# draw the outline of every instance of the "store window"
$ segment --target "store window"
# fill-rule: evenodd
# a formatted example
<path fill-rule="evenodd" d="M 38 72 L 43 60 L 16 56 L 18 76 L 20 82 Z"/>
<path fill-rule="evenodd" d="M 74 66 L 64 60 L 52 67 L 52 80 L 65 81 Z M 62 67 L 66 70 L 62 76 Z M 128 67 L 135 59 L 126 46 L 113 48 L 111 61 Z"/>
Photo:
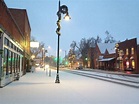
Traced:
<path fill-rule="evenodd" d="M 13 67 L 14 62 L 13 59 L 13 54 L 15 53 L 11 52 L 11 73 L 13 73 L 14 72 Z"/>
<path fill-rule="evenodd" d="M 15 53 L 13 53 L 12 66 L 13 68 L 12 69 L 15 74 Z"/>
<path fill-rule="evenodd" d="M 11 51 L 9 51 L 8 64 L 8 70 L 9 74 L 12 74 L 12 56 Z"/>
<path fill-rule="evenodd" d="M 132 60 L 132 68 L 135 69 L 135 62 L 136 61 Z"/>
<path fill-rule="evenodd" d="M 126 61 L 126 68 L 129 68 L 129 61 Z"/>
<path fill-rule="evenodd" d="M 120 63 L 120 70 L 124 70 L 123 61 L 120 61 L 119 65 Z"/>
<path fill-rule="evenodd" d="M 3 69 L 5 75 L 8 75 L 8 49 L 4 48 L 4 56 Z"/>
<path fill-rule="evenodd" d="M 19 55 L 18 61 L 19 65 L 18 63 L 19 73 L 20 71 L 20 57 Z"/>
<path fill-rule="evenodd" d="M 21 64 L 22 68 L 21 66 L 21 71 L 23 71 L 24 61 L 23 57 L 21 57 L 22 61 L 22 66 Z"/>
<path fill-rule="evenodd" d="M 14 54 L 14 58 L 15 68 L 15 72 L 17 72 L 17 54 Z"/>
<path fill-rule="evenodd" d="M 18 54 L 17 57 L 17 61 L 16 59 L 17 65 L 17 72 L 19 72 L 20 61 L 18 60 L 20 59 Z"/>

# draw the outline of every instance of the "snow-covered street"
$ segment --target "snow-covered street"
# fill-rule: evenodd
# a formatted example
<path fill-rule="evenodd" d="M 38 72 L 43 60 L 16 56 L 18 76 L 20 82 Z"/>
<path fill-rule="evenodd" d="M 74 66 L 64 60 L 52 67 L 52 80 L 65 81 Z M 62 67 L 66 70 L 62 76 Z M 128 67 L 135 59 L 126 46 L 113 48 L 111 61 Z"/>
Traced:
<path fill-rule="evenodd" d="M 24 76 L 19 79 L 19 81 L 15 81 L 11 83 L 3 88 L 0 89 L 0 104 L 139 104 L 139 89 L 118 84 L 105 81 L 97 79 L 91 78 L 86 77 L 73 74 L 62 71 L 60 71 L 60 84 L 55 83 L 56 71 L 52 69 L 52 74 L 50 78 L 43 69 L 37 68 L 35 73 L 28 73 Z"/>
<path fill-rule="evenodd" d="M 122 84 L 127 86 L 139 88 L 139 76 L 138 74 L 134 75 L 136 74 L 128 74 L 117 72 L 111 72 L 98 70 L 98 71 L 90 69 L 91 70 L 66 70 L 64 71 L 79 75 L 89 77 L 103 80 L 115 83 Z"/>

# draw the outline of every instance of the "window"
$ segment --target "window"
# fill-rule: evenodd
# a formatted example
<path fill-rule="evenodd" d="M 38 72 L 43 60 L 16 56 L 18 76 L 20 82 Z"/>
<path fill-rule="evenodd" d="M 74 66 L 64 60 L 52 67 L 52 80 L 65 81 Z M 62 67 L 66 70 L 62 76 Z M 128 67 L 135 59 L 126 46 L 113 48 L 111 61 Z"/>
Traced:
<path fill-rule="evenodd" d="M 135 69 L 135 62 L 136 61 L 132 60 L 132 68 Z"/>
<path fill-rule="evenodd" d="M 17 72 L 17 54 L 14 54 L 14 58 L 15 68 L 15 72 Z"/>
<path fill-rule="evenodd" d="M 12 58 L 13 65 L 12 63 L 13 69 L 12 67 L 14 74 L 15 72 L 15 53 L 13 53 L 13 60 Z"/>
<path fill-rule="evenodd" d="M 17 47 L 15 46 L 14 45 L 14 50 L 17 51 Z"/>
<path fill-rule="evenodd" d="M 11 75 L 12 73 L 12 53 L 13 52 L 9 51 L 8 64 L 8 70 Z"/>
<path fill-rule="evenodd" d="M 22 68 L 21 64 L 24 65 L 24 64 L 23 61 L 22 63 L 23 59 L 21 54 L 23 54 L 23 52 L 18 46 L 18 44 L 16 47 L 16 42 L 14 45 L 14 42 L 9 40 L 10 39 L 5 37 L 4 40 L 4 45 L 7 47 L 4 47 L 3 62 L 3 71 L 4 75 L 7 75 L 18 72 L 20 71 L 20 68 Z M 16 51 L 14 54 L 13 50 Z M 22 71 L 24 70 L 22 69 L 21 69 Z M 9 76 L 5 76 L 7 77 Z"/>
<path fill-rule="evenodd" d="M 9 41 L 9 47 L 11 48 L 12 43 Z"/>
<path fill-rule="evenodd" d="M 131 54 L 134 54 L 134 48 L 131 48 Z"/>
<path fill-rule="evenodd" d="M 22 61 L 22 65 L 20 66 L 24 66 L 24 60 L 21 56 Z M 22 72 L 23 71 L 23 67 L 21 67 Z"/>
<path fill-rule="evenodd" d="M 20 56 L 18 54 L 18 69 L 20 73 Z"/>
<path fill-rule="evenodd" d="M 13 68 L 14 62 L 14 54 L 15 53 L 11 52 L 11 73 L 15 72 L 14 71 L 14 66 Z"/>
<path fill-rule="evenodd" d="M 126 68 L 129 68 L 129 61 L 126 61 Z"/>
<path fill-rule="evenodd" d="M 13 43 L 11 43 L 11 48 L 13 48 Z"/>
<path fill-rule="evenodd" d="M 4 48 L 4 60 L 3 64 L 4 74 L 7 75 L 8 75 L 8 49 Z"/>
<path fill-rule="evenodd" d="M 124 51 L 122 50 L 120 50 L 119 53 L 120 56 L 123 56 L 124 55 Z"/>
<path fill-rule="evenodd" d="M 126 55 L 129 55 L 128 49 L 126 49 Z"/>
<path fill-rule="evenodd" d="M 15 46 L 14 43 L 12 48 L 14 49 Z"/>
<path fill-rule="evenodd" d="M 4 44 L 8 46 L 9 45 L 9 41 L 6 37 L 4 40 Z"/>
<path fill-rule="evenodd" d="M 16 65 L 17 71 L 18 73 L 20 70 L 19 71 L 20 67 L 20 62 L 19 58 L 20 60 L 19 55 L 17 55 L 17 60 L 16 61 L 17 65 L 16 63 L 17 67 Z"/>

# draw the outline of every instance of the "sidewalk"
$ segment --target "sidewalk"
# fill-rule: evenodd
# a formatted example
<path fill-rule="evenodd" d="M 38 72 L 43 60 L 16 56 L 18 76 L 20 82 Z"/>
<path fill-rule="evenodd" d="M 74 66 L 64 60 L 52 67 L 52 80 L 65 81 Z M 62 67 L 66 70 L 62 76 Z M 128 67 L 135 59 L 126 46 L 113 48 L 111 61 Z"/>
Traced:
<path fill-rule="evenodd" d="M 105 81 L 99 80 L 92 78 L 85 77 L 61 71 L 60 72 L 60 82 L 59 84 L 55 83 L 56 74 L 56 70 L 52 70 L 52 74 L 50 78 L 43 69 L 37 68 L 35 73 L 28 73 L 19 79 L 19 81 L 15 81 L 8 85 L 3 88 L 0 89 L 0 104 L 138 104 L 139 102 L 138 97 L 139 99 L 139 90 L 137 89 L 112 83 Z"/>

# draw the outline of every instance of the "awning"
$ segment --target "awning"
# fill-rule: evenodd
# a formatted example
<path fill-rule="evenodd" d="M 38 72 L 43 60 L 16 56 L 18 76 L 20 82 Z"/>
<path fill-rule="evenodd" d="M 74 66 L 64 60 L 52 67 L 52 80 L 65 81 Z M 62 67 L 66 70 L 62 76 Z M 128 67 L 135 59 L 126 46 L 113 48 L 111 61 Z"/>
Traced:
<path fill-rule="evenodd" d="M 103 62 L 106 61 L 110 61 L 114 59 L 115 58 L 106 58 L 104 59 L 98 60 L 102 62 L 103 60 Z"/>

